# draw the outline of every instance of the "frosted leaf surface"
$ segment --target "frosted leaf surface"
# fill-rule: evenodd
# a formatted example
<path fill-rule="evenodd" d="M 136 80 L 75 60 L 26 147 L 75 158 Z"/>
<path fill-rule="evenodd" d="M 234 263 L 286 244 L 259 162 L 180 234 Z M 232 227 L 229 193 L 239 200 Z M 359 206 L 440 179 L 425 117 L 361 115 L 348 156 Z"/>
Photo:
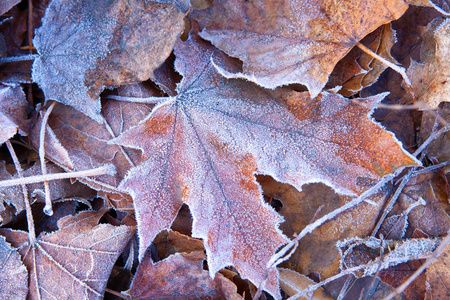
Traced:
<path fill-rule="evenodd" d="M 207 271 L 203 270 L 204 252 L 195 251 L 190 253 L 177 253 L 154 265 L 149 255 L 145 257 L 140 263 L 129 291 L 130 296 L 135 300 L 154 299 L 221 299 L 236 300 L 243 299 L 237 292 L 236 286 L 229 280 L 219 273 L 216 274 L 215 278 L 211 278 Z"/>
<path fill-rule="evenodd" d="M 97 224 L 106 211 L 95 212 L 91 211 L 84 211 L 75 216 L 67 216 L 58 221 L 59 230 L 51 233 L 44 233 L 39 236 L 35 245 L 31 248 L 28 244 L 26 233 L 22 231 L 16 231 L 8 229 L 0 229 L 1 233 L 16 247 L 20 247 L 20 252 L 23 261 L 30 273 L 28 299 L 103 299 L 103 294 L 111 271 L 118 257 L 122 252 L 131 237 L 135 232 L 135 228 L 130 226 L 115 226 L 108 224 Z"/>
<path fill-rule="evenodd" d="M 33 43 L 39 54 L 33 65 L 33 79 L 43 90 L 46 98 L 70 105 L 92 118 L 101 123 L 99 94 L 106 87 L 112 87 L 128 83 L 146 80 L 153 75 L 153 71 L 165 60 L 172 50 L 175 42 L 184 27 L 184 13 L 180 12 L 174 4 L 166 4 L 135 0 L 127 1 L 123 0 L 94 2 L 89 0 L 70 1 L 66 0 L 54 0 L 49 6 L 43 19 L 43 25 L 37 30 Z"/>
<path fill-rule="evenodd" d="M 413 87 L 418 99 L 434 109 L 438 107 L 441 102 L 450 102 L 450 64 L 449 60 L 450 52 L 450 22 L 448 19 L 443 22 L 439 19 L 435 19 L 423 30 L 422 34 L 423 42 L 421 50 L 421 56 L 422 64 L 413 60 L 407 71 L 407 73 L 412 82 Z"/>
<path fill-rule="evenodd" d="M 29 128 L 30 122 L 27 120 L 28 116 L 29 106 L 26 100 L 25 95 L 20 86 L 8 86 L 0 84 L 0 145 L 11 138 L 19 131 L 20 134 L 25 135 Z"/>
<path fill-rule="evenodd" d="M 21 261 L 19 253 L 7 242 L 3 236 L 0 236 L 0 299 L 26 299 L 28 291 L 28 271 Z"/>
<path fill-rule="evenodd" d="M 355 0 L 342 1 L 292 0 L 274 1 L 264 0 L 256 1 L 222 0 L 216 1 L 207 9 L 202 11 L 194 11 L 192 17 L 198 21 L 203 30 L 200 35 L 228 54 L 243 61 L 243 72 L 227 76 L 237 76 L 253 81 L 266 88 L 271 88 L 292 83 L 300 83 L 306 85 L 312 97 L 316 97 L 325 85 L 331 72 L 338 61 L 345 56 L 358 41 L 381 25 L 397 19 L 406 11 L 407 7 L 403 0 L 369 0 L 365 1 Z"/>
<path fill-rule="evenodd" d="M 183 202 L 189 205 L 193 218 L 193 237 L 204 239 L 210 273 L 213 274 L 225 266 L 234 265 L 243 276 L 258 285 L 264 273 L 267 262 L 276 249 L 287 240 L 277 226 L 282 220 L 262 199 L 261 190 L 254 177 L 254 173 L 264 173 L 300 188 L 304 183 L 321 181 L 333 186 L 340 191 L 359 195 L 364 189 L 357 184 L 359 177 L 379 178 L 401 167 L 416 164 L 415 160 L 404 152 L 390 133 L 385 132 L 368 118 L 369 111 L 342 97 L 330 94 L 322 94 L 312 101 L 307 93 L 301 93 L 286 89 L 266 90 L 247 81 L 223 78 L 216 70 L 212 62 L 228 69 L 237 69 L 236 60 L 228 58 L 221 52 L 192 35 L 187 42 L 177 42 L 175 68 L 184 77 L 178 87 L 178 94 L 155 107 L 151 114 L 139 124 L 118 137 L 114 142 L 127 146 L 142 149 L 145 162 L 130 171 L 120 186 L 132 194 L 138 223 L 141 257 L 158 232 L 169 227 Z M 274 297 L 279 298 L 277 272 L 274 268 L 270 273 L 266 288 Z M 385 96 L 379 95 L 362 101 L 377 103 Z"/>

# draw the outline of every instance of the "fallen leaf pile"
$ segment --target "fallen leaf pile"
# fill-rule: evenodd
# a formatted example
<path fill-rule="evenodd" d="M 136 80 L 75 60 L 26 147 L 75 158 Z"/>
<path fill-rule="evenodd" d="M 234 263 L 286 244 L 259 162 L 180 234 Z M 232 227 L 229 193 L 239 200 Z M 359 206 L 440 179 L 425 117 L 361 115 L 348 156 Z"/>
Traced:
<path fill-rule="evenodd" d="M 203 0 L 149 1 L 32 0 L 28 1 L 4 1 L 0 5 L 0 141 L 0 245 L 0 298 L 5 299 L 305 299 L 443 299 L 449 298 L 448 260 L 450 239 L 449 112 L 449 5 L 447 1 L 268 0 L 246 1 Z"/>

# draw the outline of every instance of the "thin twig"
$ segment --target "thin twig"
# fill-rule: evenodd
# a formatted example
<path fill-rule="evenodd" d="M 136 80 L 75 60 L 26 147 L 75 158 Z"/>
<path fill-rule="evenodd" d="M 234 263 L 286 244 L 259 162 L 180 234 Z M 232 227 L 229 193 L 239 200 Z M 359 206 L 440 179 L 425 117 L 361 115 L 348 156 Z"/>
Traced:
<path fill-rule="evenodd" d="M 112 290 L 108 288 L 105 288 L 105 292 L 107 292 L 111 294 L 121 298 L 124 299 L 128 300 L 132 299 L 130 297 L 123 294 L 119 292 Z"/>
<path fill-rule="evenodd" d="M 28 191 L 25 185 L 25 183 L 21 183 L 24 200 L 25 207 L 28 227 L 28 235 L 30 243 L 30 244 L 33 248 L 36 241 L 36 237 L 35 230 L 34 221 L 28 196 Z M 23 174 L 21 166 L 13 147 L 12 146 L 9 140 L 8 139 L 5 143 L 10 153 L 14 163 L 19 179 L 23 179 Z"/>
<path fill-rule="evenodd" d="M 421 273 L 435 260 L 439 257 L 444 250 L 446 246 L 450 243 L 450 231 L 448 231 L 446 237 L 442 242 L 436 249 L 432 254 L 421 267 L 414 272 L 403 284 L 398 287 L 391 293 L 386 297 L 382 299 L 384 300 L 389 300 L 393 298 L 397 295 L 403 292 Z"/>
<path fill-rule="evenodd" d="M 108 175 L 115 175 L 115 169 L 113 165 L 107 165 L 92 169 L 74 172 L 60 173 L 56 173 L 44 175 L 33 176 L 8 180 L 0 181 L 0 187 L 5 187 L 19 185 L 24 184 L 28 184 L 54 180 L 74 178 L 93 176 L 98 176 L 107 174 Z"/>
<path fill-rule="evenodd" d="M 374 229 L 371 234 L 371 236 L 375 236 L 380 228 L 385 219 L 388 214 L 392 209 L 395 203 L 403 190 L 403 189 L 409 181 L 410 179 L 413 175 L 417 168 L 418 167 L 415 167 L 409 171 L 402 179 L 402 180 L 400 184 L 386 206 L 384 210 L 382 215 L 378 221 Z"/>
<path fill-rule="evenodd" d="M 56 103 L 54 100 L 53 102 L 49 107 L 45 113 L 42 119 L 40 131 L 39 148 L 39 155 L 42 175 L 47 175 L 47 171 L 45 159 L 45 138 L 46 126 L 50 115 Z M 51 195 L 49 185 L 47 181 L 44 181 L 45 201 L 45 205 L 43 210 L 45 214 L 49 216 L 53 215 L 52 205 L 51 200 Z"/>
<path fill-rule="evenodd" d="M 434 140 L 446 132 L 450 131 L 450 126 L 448 126 L 441 128 L 439 131 L 431 133 L 431 134 L 427 139 L 412 155 L 416 157 Z"/>
<path fill-rule="evenodd" d="M 170 97 L 143 97 L 145 98 L 139 97 L 130 97 L 114 95 L 109 95 L 105 98 L 115 100 L 131 102 L 136 103 L 155 104 L 157 104 L 163 101 L 168 100 L 166 99 Z"/>
<path fill-rule="evenodd" d="M 357 46 L 363 51 L 369 55 L 383 63 L 387 66 L 394 70 L 401 75 L 404 80 L 406 83 L 413 97 L 414 101 L 414 103 L 416 98 L 412 87 L 412 84 L 406 73 L 406 69 L 391 62 L 382 57 L 371 50 L 362 44 L 358 42 Z"/>

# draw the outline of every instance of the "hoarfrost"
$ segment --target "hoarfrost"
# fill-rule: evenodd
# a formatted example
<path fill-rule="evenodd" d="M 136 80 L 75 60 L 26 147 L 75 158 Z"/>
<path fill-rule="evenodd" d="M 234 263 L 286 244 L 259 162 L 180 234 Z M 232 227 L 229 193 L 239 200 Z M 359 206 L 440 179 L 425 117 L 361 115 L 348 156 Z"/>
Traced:
<path fill-rule="evenodd" d="M 267 90 L 243 80 L 227 79 L 218 74 L 210 59 L 220 68 L 238 70 L 234 61 L 192 35 L 187 42 L 178 42 L 175 47 L 175 68 L 184 77 L 177 89 L 179 94 L 164 103 L 160 103 L 145 120 L 117 138 L 114 143 L 142 149 L 147 161 L 129 172 L 120 187 L 133 194 L 139 230 L 141 256 L 159 231 L 169 228 L 183 202 L 189 205 L 193 218 L 193 236 L 204 240 L 211 277 L 224 266 L 234 265 L 243 277 L 258 285 L 263 278 L 267 263 L 277 248 L 288 240 L 277 227 L 282 220 L 271 207 L 264 203 L 261 189 L 255 178 L 254 173 L 268 174 L 281 181 L 289 183 L 300 189 L 304 183 L 321 181 L 349 194 L 362 194 L 366 188 L 357 185 L 357 177 L 380 178 L 393 172 L 398 168 L 415 163 L 388 134 L 367 118 L 368 110 L 340 96 L 324 93 L 312 101 L 307 93 L 301 93 L 286 89 Z M 280 298 L 278 287 L 278 272 L 274 268 L 269 274 L 265 289 L 276 298 Z M 382 100 L 383 96 L 375 96 L 372 101 Z"/>

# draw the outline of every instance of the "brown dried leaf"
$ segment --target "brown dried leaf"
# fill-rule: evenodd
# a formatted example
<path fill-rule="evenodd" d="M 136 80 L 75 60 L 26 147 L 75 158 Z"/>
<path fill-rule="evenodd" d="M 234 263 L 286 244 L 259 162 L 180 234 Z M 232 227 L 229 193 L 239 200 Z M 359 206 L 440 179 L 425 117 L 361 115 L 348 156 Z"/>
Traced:
<path fill-rule="evenodd" d="M 380 75 L 387 67 L 384 63 L 374 58 L 361 50 L 354 48 L 348 55 L 337 64 L 334 70 L 327 85 L 328 86 L 333 86 L 338 85 L 342 86 L 339 92 L 343 96 L 348 97 L 356 94 L 365 87 L 375 83 Z M 395 31 L 391 28 L 391 24 L 385 24 L 362 40 L 361 43 L 370 49 L 375 53 L 381 56 L 391 62 L 398 64 L 398 62 L 391 56 L 390 51 L 392 47 L 396 42 Z M 350 78 L 348 74 L 344 81 L 336 81 L 336 75 L 332 76 L 334 74 L 348 73 L 354 71 Z M 353 63 L 360 67 L 358 68 L 360 69 L 352 67 Z M 332 77 L 334 82 L 330 85 Z"/>
<path fill-rule="evenodd" d="M 49 298 L 64 299 L 70 298 L 75 299 L 102 299 L 104 291 L 111 269 L 131 237 L 135 232 L 135 228 L 128 226 L 114 226 L 107 224 L 98 224 L 99 219 L 103 216 L 104 211 L 97 212 L 87 211 L 74 216 L 70 216 L 63 218 L 58 221 L 59 230 L 54 232 L 41 234 L 34 245 L 30 246 L 25 232 L 6 229 L 0 230 L 10 243 L 17 247 L 21 247 L 20 253 L 23 261 L 29 271 L 29 299 Z"/>
<path fill-rule="evenodd" d="M 399 203 L 404 210 L 421 198 L 426 202 L 426 206 L 419 206 L 410 211 L 408 221 L 411 229 L 418 229 L 430 236 L 436 237 L 444 235 L 450 230 L 450 217 L 447 213 L 450 211 L 449 198 L 446 189 L 446 185 L 443 181 L 438 172 L 428 172 L 430 173 L 421 174 L 412 178 L 408 184 L 404 189 L 398 200 Z"/>
<path fill-rule="evenodd" d="M 154 265 L 149 257 L 145 255 L 139 266 L 131 287 L 129 293 L 133 299 L 151 299 L 155 298 L 178 299 L 226 299 L 235 300 L 243 298 L 237 292 L 236 286 L 218 272 L 212 280 L 207 271 L 203 270 L 203 261 L 205 258 L 203 252 L 193 252 L 189 254 L 183 253 L 181 254 L 177 253 L 162 261 Z"/>
<path fill-rule="evenodd" d="M 450 299 L 450 247 L 448 244 L 444 250 L 441 254 L 438 259 L 434 260 L 428 268 L 426 272 L 427 282 L 426 300 L 441 299 Z"/>
<path fill-rule="evenodd" d="M 422 117 L 422 121 L 420 129 L 420 137 L 422 141 L 426 141 L 433 132 L 436 132 L 442 128 L 440 121 L 437 120 L 437 116 L 446 121 L 446 122 L 450 122 L 450 102 L 445 102 L 440 104 L 438 110 L 432 111 L 424 111 Z M 439 137 L 432 141 L 426 150 L 427 156 L 432 162 L 442 163 L 450 160 L 450 132 L 446 132 Z M 450 171 L 450 166 L 448 165 L 443 168 L 445 172 Z"/>
<path fill-rule="evenodd" d="M 280 285 L 283 291 L 287 293 L 291 297 L 295 295 L 305 289 L 310 285 L 315 284 L 315 282 L 309 278 L 303 275 L 289 269 L 278 268 L 280 275 Z M 320 300 L 329 300 L 334 299 L 323 290 L 323 288 L 318 288 L 312 295 L 313 299 Z M 305 296 L 297 299 L 305 300 L 309 298 Z"/>
<path fill-rule="evenodd" d="M 46 143 L 46 157 L 70 172 L 95 168 L 112 163 L 115 167 L 117 173 L 113 176 L 107 175 L 99 176 L 93 179 L 86 178 L 81 180 L 92 188 L 106 192 L 116 194 L 116 196 L 110 195 L 115 207 L 114 200 L 119 200 L 128 197 L 116 189 L 130 167 L 140 162 L 141 158 L 139 151 L 132 149 L 124 149 L 118 146 L 108 144 L 108 142 L 123 131 L 135 125 L 151 111 L 150 105 L 109 100 L 103 104 L 103 115 L 112 132 L 110 132 L 105 124 L 101 125 L 69 106 L 56 104 L 51 114 L 47 126 Z M 36 150 L 39 146 L 39 133 L 41 121 L 41 117 L 30 135 L 30 143 Z M 120 203 L 121 207 L 126 205 Z"/>
<path fill-rule="evenodd" d="M 328 278 L 339 272 L 341 255 L 335 245 L 340 240 L 357 236 L 366 236 L 370 234 L 379 216 L 380 211 L 385 204 L 388 188 L 368 198 L 376 204 L 362 203 L 354 208 L 344 212 L 324 224 L 302 239 L 296 251 L 283 266 L 290 268 L 302 274 L 319 273 L 321 278 Z M 265 196 L 277 199 L 283 204 L 279 212 L 286 221 L 279 226 L 289 238 L 299 232 L 312 222 L 351 201 L 351 197 L 337 194 L 330 188 L 322 184 L 309 184 L 303 186 L 300 192 L 292 186 L 280 183 L 267 176 L 258 176 L 258 181 L 262 186 Z M 368 188 L 371 182 L 366 182 Z"/>
<path fill-rule="evenodd" d="M 157 235 L 153 242 L 158 257 L 156 257 L 160 260 L 164 259 L 175 253 L 184 252 L 204 251 L 203 241 L 198 239 L 191 238 L 188 236 L 184 235 L 172 230 L 167 230 L 169 231 L 164 231 Z"/>
<path fill-rule="evenodd" d="M 22 135 L 26 135 L 29 128 L 30 123 L 28 119 L 29 106 L 26 100 L 25 95 L 20 86 L 7 86 L 0 84 L 0 145 L 8 140 L 18 132 Z"/>
<path fill-rule="evenodd" d="M 13 300 L 26 299 L 28 292 L 28 271 L 20 259 L 20 256 L 16 249 L 12 248 L 9 243 L 6 242 L 5 237 L 0 236 L 0 298 L 6 300 Z"/>
<path fill-rule="evenodd" d="M 0 4 L 0 16 L 7 12 L 8 11 L 14 6 L 18 4 L 21 1 L 19 0 L 3 0 Z"/>
<path fill-rule="evenodd" d="M 267 0 L 253 1 L 215 1 L 209 8 L 203 11 L 194 11 L 193 18 L 199 22 L 203 30 L 200 35 L 228 54 L 243 60 L 245 72 L 237 74 L 223 73 L 229 77 L 241 77 L 255 82 L 264 87 L 271 88 L 292 83 L 301 83 L 306 85 L 313 98 L 317 96 L 327 82 L 329 75 L 338 61 L 342 58 L 365 36 L 380 26 L 398 18 L 405 12 L 408 6 L 401 0 L 390 1 L 380 0 L 361 1 L 357 0 L 345 1 L 318 1 L 314 0 L 300 1 L 288 0 L 272 2 Z"/>
<path fill-rule="evenodd" d="M 164 99 L 145 120 L 119 137 L 115 142 L 128 146 L 142 149 L 146 161 L 128 173 L 121 186 L 133 196 L 139 228 L 141 256 L 159 231 L 169 228 L 183 201 L 190 207 L 194 219 L 192 236 L 204 239 L 209 268 L 212 275 L 225 266 L 234 265 L 243 277 L 258 285 L 265 271 L 267 262 L 277 248 L 287 240 L 276 227 L 282 219 L 262 201 L 260 188 L 253 177 L 256 172 L 269 174 L 278 180 L 287 182 L 300 189 L 304 183 L 322 181 L 347 194 L 359 194 L 366 190 L 365 180 L 376 179 L 394 172 L 397 168 L 417 163 L 412 157 L 403 152 L 390 133 L 385 132 L 366 117 L 370 111 L 342 97 L 325 93 L 311 101 L 308 93 L 301 93 L 286 89 L 268 91 L 246 81 L 226 79 L 219 75 L 211 60 L 223 67 L 233 68 L 235 60 L 231 60 L 208 44 L 193 36 L 186 42 L 178 42 L 175 47 L 176 68 L 184 77 L 178 88 L 179 95 Z M 266 288 L 274 297 L 279 297 L 277 273 L 274 268 L 270 273 Z M 375 104 L 382 99 L 383 95 L 361 100 Z"/>
<path fill-rule="evenodd" d="M 71 183 L 70 180 L 56 180 L 48 182 L 51 192 L 51 200 L 54 201 L 59 199 L 77 197 L 81 196 L 85 198 L 93 198 L 97 193 L 85 185 L 78 182 Z M 4 207 L 3 203 L 13 205 L 15 209 L 14 214 L 17 215 L 25 209 L 22 188 L 19 186 L 13 186 L 11 187 L 4 187 L 0 188 L 0 216 L 3 217 L 5 207 Z M 43 183 L 36 183 L 27 185 L 29 198 L 39 202 L 44 202 L 44 187 Z M 39 175 L 42 173 L 39 161 L 36 161 L 34 165 L 23 172 L 24 177 Z M 20 177 L 16 174 L 12 176 L 5 170 L 4 162 L 0 161 L 0 180 L 7 180 Z M 47 163 L 47 170 L 48 174 L 65 172 L 61 168 L 51 163 Z"/>
<path fill-rule="evenodd" d="M 411 80 L 417 99 L 425 103 L 432 108 L 437 108 L 440 102 L 446 101 L 450 102 L 450 63 L 448 58 L 450 55 L 450 20 L 437 19 L 432 22 L 423 30 L 422 37 L 424 41 L 421 50 L 421 64 L 413 60 L 407 71 L 408 76 Z"/>
<path fill-rule="evenodd" d="M 174 44 L 184 27 L 184 13 L 179 11 L 174 4 L 166 4 L 136 0 L 130 0 L 93 2 L 89 0 L 70 1 L 66 0 L 56 0 L 50 4 L 43 19 L 43 25 L 37 30 L 33 43 L 39 54 L 33 65 L 33 81 L 39 84 L 46 98 L 72 106 L 100 123 L 104 120 L 100 114 L 101 107 L 99 95 L 104 88 L 146 80 L 153 75 L 153 71 L 170 55 Z"/>

